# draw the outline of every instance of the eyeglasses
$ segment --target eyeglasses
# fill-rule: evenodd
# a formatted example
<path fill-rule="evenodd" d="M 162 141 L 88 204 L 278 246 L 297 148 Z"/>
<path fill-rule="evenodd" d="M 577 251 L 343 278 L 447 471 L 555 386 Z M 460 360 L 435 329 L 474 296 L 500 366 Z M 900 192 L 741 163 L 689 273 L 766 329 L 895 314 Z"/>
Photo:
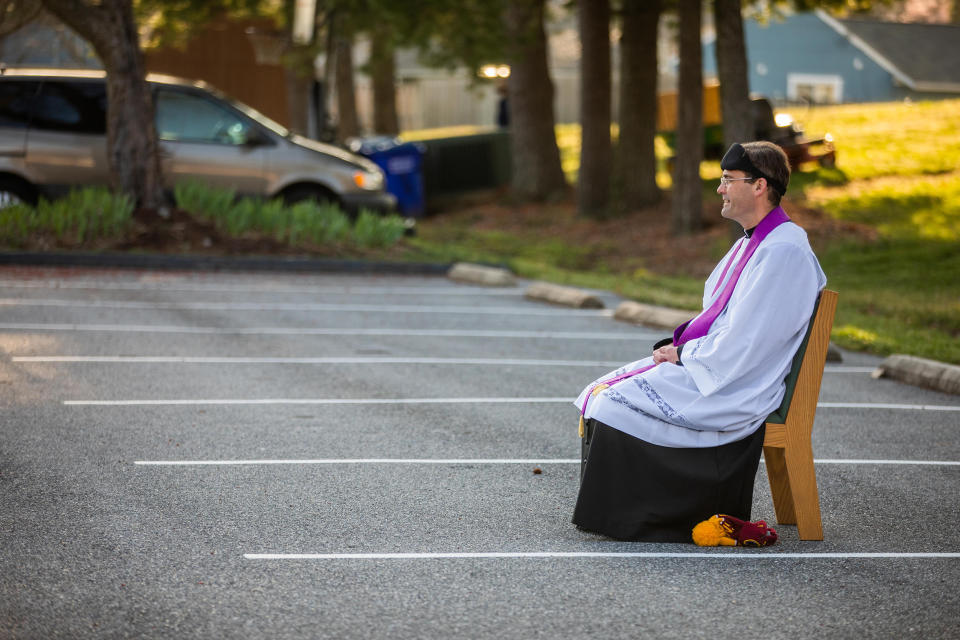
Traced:
<path fill-rule="evenodd" d="M 751 182 L 759 179 L 755 177 L 733 178 L 724 176 L 720 178 L 720 182 L 721 186 L 729 186 L 731 182 L 740 181 L 749 181 Z"/>

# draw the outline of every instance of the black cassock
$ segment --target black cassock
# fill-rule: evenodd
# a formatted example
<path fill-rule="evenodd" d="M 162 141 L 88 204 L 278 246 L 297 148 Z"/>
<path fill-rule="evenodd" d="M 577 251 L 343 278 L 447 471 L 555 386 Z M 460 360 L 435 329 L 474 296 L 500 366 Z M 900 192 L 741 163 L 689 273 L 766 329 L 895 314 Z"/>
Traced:
<path fill-rule="evenodd" d="M 715 447 L 697 448 L 672 448 L 651 444 L 595 420 L 586 420 L 581 473 L 581 483 L 572 522 L 582 529 L 624 540 L 652 542 L 692 542 L 691 530 L 696 524 L 720 513 L 750 521 L 754 484 L 764 437 L 764 426 L 742 440 Z"/>

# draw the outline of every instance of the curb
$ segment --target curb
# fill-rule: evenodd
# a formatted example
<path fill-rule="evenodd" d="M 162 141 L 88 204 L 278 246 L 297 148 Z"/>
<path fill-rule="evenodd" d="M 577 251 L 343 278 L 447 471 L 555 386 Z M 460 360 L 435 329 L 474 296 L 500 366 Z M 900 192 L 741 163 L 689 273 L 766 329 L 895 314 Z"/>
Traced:
<path fill-rule="evenodd" d="M 500 268 L 468 263 L 455 263 L 448 271 L 446 276 L 455 281 L 486 286 L 511 287 L 516 286 L 516 278 L 509 270 Z"/>
<path fill-rule="evenodd" d="M 640 324 L 672 330 L 679 325 L 689 320 L 696 315 L 696 311 L 685 311 L 656 306 L 630 301 L 625 301 L 618 305 L 613 316 L 615 320 L 636 324 Z"/>
<path fill-rule="evenodd" d="M 432 263 L 398 262 L 263 256 L 213 256 L 190 254 L 61 253 L 27 252 L 0 252 L 0 265 L 102 267 L 184 270 L 261 271 L 301 271 L 316 272 L 443 275 L 450 269 L 450 264 Z"/>
<path fill-rule="evenodd" d="M 952 394 L 960 394 L 960 366 L 947 364 L 932 360 L 901 354 L 895 354 L 886 358 L 872 374 L 875 379 L 884 377 L 893 379 L 904 383 Z"/>
<path fill-rule="evenodd" d="M 524 296 L 529 299 L 538 300 L 560 305 L 583 309 L 602 309 L 605 305 L 598 297 L 588 292 L 579 289 L 550 284 L 545 282 L 534 282 L 525 291 Z"/>

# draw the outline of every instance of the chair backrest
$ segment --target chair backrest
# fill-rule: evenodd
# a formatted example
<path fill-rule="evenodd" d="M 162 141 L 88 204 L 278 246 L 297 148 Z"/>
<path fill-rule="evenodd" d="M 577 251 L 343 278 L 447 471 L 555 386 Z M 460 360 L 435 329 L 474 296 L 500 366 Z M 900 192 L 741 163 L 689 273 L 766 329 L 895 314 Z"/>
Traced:
<path fill-rule="evenodd" d="M 835 292 L 824 290 L 818 296 L 815 302 L 813 311 L 803 339 L 793 358 L 791 367 L 785 379 L 786 388 L 783 399 L 779 407 L 766 418 L 765 422 L 776 424 L 785 424 L 800 374 L 811 336 L 818 319 L 818 315 L 821 310 L 821 304 L 825 291 L 828 295 L 835 296 Z"/>

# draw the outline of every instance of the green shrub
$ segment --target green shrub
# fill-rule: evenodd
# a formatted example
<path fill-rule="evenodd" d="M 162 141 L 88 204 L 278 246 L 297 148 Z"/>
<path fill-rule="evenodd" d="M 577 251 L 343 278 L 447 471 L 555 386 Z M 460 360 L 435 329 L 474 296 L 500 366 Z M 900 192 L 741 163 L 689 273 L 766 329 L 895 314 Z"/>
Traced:
<path fill-rule="evenodd" d="M 210 222 L 225 236 L 236 237 L 259 234 L 291 247 L 336 245 L 348 242 L 359 248 L 384 248 L 396 243 L 404 234 L 404 222 L 399 216 L 381 217 L 369 211 L 362 211 L 354 226 L 349 218 L 336 204 L 305 201 L 289 206 L 279 199 L 267 201 L 257 198 L 237 198 L 232 190 L 210 187 L 193 180 L 175 185 L 174 194 L 177 205 L 198 219 Z M 73 191 L 62 199 L 51 201 L 41 200 L 37 207 L 19 204 L 0 209 L 0 245 L 14 247 L 29 246 L 39 236 L 51 236 L 59 246 L 79 246 L 87 243 L 122 238 L 130 226 L 134 206 L 130 197 L 123 195 L 114 195 L 104 188 L 88 188 Z"/>
<path fill-rule="evenodd" d="M 37 230 L 37 221 L 35 209 L 26 204 L 18 203 L 0 209 L 0 244 L 5 246 L 22 247 Z"/>
<path fill-rule="evenodd" d="M 226 216 L 233 206 L 236 198 L 235 192 L 231 189 L 211 187 L 199 182 L 190 180 L 176 184 L 174 188 L 174 198 L 178 207 L 202 219 L 213 220 Z"/>
<path fill-rule="evenodd" d="M 5 245 L 24 246 L 32 235 L 50 235 L 57 239 L 57 244 L 76 245 L 122 237 L 131 222 L 134 206 L 131 198 L 123 194 L 113 194 L 107 189 L 90 187 L 70 191 L 65 197 L 52 201 L 41 199 L 35 208 L 23 203 L 0 209 L 0 238 Z"/>
<path fill-rule="evenodd" d="M 316 244 L 336 244 L 344 241 L 349 235 L 351 227 L 351 220 L 337 205 L 329 203 L 318 204 L 314 202 L 303 202 L 295 205 L 297 219 L 302 221 L 305 234 Z"/>
<path fill-rule="evenodd" d="M 361 210 L 354 226 L 353 241 L 360 248 L 383 248 L 393 245 L 402 238 L 405 231 L 405 225 L 403 219 L 397 215 L 381 216 L 368 210 Z"/>

